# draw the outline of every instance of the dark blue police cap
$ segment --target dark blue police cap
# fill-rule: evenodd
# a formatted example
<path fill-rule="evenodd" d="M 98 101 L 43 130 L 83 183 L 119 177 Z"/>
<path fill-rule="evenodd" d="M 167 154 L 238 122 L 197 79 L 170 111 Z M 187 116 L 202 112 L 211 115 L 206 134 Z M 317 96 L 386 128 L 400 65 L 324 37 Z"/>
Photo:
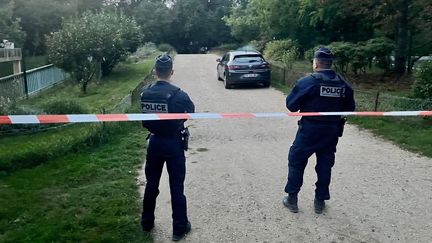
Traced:
<path fill-rule="evenodd" d="M 334 56 L 330 49 L 329 49 L 325 47 L 321 47 L 315 52 L 314 57 L 314 58 L 318 59 L 329 60 L 333 60 Z"/>
<path fill-rule="evenodd" d="M 167 54 L 165 54 L 158 56 L 156 59 L 155 65 L 155 69 L 158 70 L 164 71 L 171 70 L 173 66 L 173 62 L 171 57 Z"/>

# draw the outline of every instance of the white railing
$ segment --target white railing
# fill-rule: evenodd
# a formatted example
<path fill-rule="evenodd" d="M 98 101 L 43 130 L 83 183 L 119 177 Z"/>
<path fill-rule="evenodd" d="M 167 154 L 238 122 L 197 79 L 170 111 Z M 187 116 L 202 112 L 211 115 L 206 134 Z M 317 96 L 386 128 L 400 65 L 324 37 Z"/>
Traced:
<path fill-rule="evenodd" d="M 0 62 L 15 61 L 21 60 L 22 58 L 22 53 L 20 48 L 9 49 L 7 48 L 0 48 Z"/>

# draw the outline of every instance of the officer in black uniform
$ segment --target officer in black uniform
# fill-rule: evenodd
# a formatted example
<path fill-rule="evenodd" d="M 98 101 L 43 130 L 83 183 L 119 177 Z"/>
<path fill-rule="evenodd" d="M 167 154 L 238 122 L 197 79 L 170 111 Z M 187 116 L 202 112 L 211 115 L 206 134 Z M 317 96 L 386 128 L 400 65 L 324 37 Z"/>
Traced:
<path fill-rule="evenodd" d="M 165 120 L 161 121 L 143 121 L 143 125 L 150 132 L 146 158 L 145 173 L 147 182 L 144 194 L 143 207 L 141 222 L 142 229 L 146 232 L 150 232 L 154 226 L 156 199 L 159 193 L 159 183 L 164 163 L 166 161 L 169 180 L 171 198 L 173 225 L 173 240 L 177 241 L 181 239 L 191 230 L 191 225 L 187 216 L 187 207 L 186 198 L 184 194 L 184 183 L 186 170 L 184 149 L 187 150 L 187 141 L 188 131 L 186 132 L 184 125 L 185 120 Z M 165 54 L 158 57 L 155 63 L 154 72 L 159 80 L 144 89 L 141 95 L 141 104 L 143 113 L 193 113 L 195 110 L 194 104 L 186 93 L 170 83 L 170 79 L 173 73 L 173 64 L 172 59 L 169 55 Z"/>
<path fill-rule="evenodd" d="M 283 203 L 292 213 L 298 213 L 297 196 L 303 183 L 303 174 L 309 158 L 312 154 L 316 153 L 317 163 L 315 169 L 317 174 L 317 178 L 314 203 L 314 208 L 316 213 L 321 214 L 325 207 L 325 200 L 330 200 L 329 187 L 331 176 L 331 170 L 335 160 L 336 146 L 338 142 L 338 138 L 342 136 L 345 119 L 340 116 L 303 116 L 299 122 L 299 126 L 296 137 L 290 149 L 288 157 L 288 180 L 284 191 L 289 195 L 283 198 Z M 333 58 L 332 52 L 327 48 L 319 48 L 315 53 L 313 63 L 314 73 L 297 81 L 295 87 L 286 99 L 286 105 L 289 110 L 293 112 L 322 112 L 355 111 L 355 103 L 351 86 L 339 75 L 331 69 Z"/>

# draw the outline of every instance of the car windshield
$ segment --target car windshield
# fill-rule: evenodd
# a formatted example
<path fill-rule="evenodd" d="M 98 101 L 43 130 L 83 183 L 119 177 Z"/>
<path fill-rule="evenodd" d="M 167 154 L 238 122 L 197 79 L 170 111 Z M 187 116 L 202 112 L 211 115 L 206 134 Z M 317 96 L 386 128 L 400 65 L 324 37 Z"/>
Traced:
<path fill-rule="evenodd" d="M 253 55 L 246 55 L 242 56 L 237 56 L 233 59 L 237 62 L 242 63 L 249 63 L 258 62 L 262 62 L 264 61 L 262 57 L 263 56 Z"/>

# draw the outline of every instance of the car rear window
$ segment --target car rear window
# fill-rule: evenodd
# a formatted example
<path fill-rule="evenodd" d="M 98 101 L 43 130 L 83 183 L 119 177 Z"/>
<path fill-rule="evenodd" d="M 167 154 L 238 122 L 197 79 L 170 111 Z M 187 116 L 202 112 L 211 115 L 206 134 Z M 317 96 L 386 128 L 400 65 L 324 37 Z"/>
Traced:
<path fill-rule="evenodd" d="M 262 56 L 258 55 L 243 55 L 234 57 L 235 62 L 244 63 L 262 62 L 264 61 L 264 60 Z"/>

